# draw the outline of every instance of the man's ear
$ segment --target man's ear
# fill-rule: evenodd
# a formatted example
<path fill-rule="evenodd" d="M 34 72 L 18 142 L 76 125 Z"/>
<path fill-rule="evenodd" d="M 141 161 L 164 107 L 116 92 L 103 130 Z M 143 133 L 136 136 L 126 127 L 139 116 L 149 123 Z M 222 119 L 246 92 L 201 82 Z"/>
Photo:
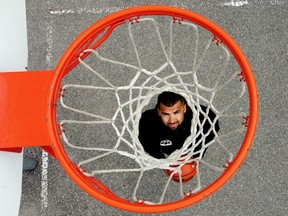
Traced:
<path fill-rule="evenodd" d="M 187 107 L 185 103 L 184 105 L 184 113 L 186 113 L 187 109 Z"/>
<path fill-rule="evenodd" d="M 161 112 L 158 106 L 157 108 L 157 112 L 159 116 L 161 116 Z"/>

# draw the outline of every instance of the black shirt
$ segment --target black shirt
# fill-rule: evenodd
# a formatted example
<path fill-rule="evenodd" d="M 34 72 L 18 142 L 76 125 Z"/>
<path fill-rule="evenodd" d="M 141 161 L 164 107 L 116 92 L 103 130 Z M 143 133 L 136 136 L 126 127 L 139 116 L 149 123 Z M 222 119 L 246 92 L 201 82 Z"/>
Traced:
<path fill-rule="evenodd" d="M 158 114 L 157 109 L 153 109 L 145 111 L 142 115 L 139 124 L 139 139 L 145 151 L 155 158 L 165 158 L 165 155 L 169 155 L 177 149 L 180 149 L 183 145 L 186 139 L 191 133 L 191 127 L 193 115 L 191 108 L 187 106 L 187 110 L 184 116 L 184 120 L 181 125 L 180 124 L 176 130 L 171 130 L 169 127 L 164 125 L 161 118 Z M 211 127 L 210 121 L 206 120 L 203 126 L 203 134 L 206 134 Z M 205 143 L 207 143 L 214 139 L 215 135 L 212 130 L 205 139 Z M 216 116 L 214 112 L 210 109 L 207 116 L 211 119 L 212 123 Z M 220 130 L 218 120 L 215 124 L 215 130 L 218 132 Z M 201 111 L 199 117 L 201 123 L 203 123 L 204 117 Z M 202 148 L 202 144 L 201 144 L 195 148 L 194 152 L 199 150 Z M 207 107 L 201 106 L 202 111 L 206 113 Z M 201 133 L 196 139 L 196 143 L 201 137 Z M 193 156 L 194 158 L 199 157 L 199 154 Z M 199 127 L 197 126 L 197 132 Z"/>

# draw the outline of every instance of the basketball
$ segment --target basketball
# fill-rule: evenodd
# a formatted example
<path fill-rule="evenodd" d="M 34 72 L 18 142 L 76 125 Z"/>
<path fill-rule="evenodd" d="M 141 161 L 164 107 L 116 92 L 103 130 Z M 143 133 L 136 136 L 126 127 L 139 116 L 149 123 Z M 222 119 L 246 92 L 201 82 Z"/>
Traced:
<path fill-rule="evenodd" d="M 189 182 L 196 174 L 196 164 L 194 163 L 186 163 L 188 164 L 184 164 L 181 168 L 181 172 L 182 172 L 181 176 L 183 184 L 184 183 Z M 172 176 L 172 180 L 178 183 L 180 182 L 179 175 L 180 174 L 176 173 Z M 164 170 L 164 171 L 168 177 L 170 176 L 173 171 L 171 170 Z"/>

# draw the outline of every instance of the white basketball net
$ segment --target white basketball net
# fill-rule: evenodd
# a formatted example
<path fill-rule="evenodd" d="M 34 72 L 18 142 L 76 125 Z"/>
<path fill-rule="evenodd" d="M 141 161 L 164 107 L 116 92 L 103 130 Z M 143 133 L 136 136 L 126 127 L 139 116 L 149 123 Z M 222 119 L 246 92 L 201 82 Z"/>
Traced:
<path fill-rule="evenodd" d="M 139 173 L 138 182 L 128 182 L 135 185 L 132 195 L 134 201 L 145 199 L 144 203 L 163 203 L 170 185 L 177 184 L 181 197 L 196 193 L 203 188 L 201 168 L 207 168 L 222 173 L 225 169 L 223 164 L 219 166 L 211 162 L 206 161 L 206 156 L 202 158 L 203 151 L 208 147 L 216 145 L 227 155 L 223 162 L 231 162 L 235 153 L 229 150 L 230 143 L 225 143 L 225 138 L 245 131 L 245 124 L 241 124 L 231 131 L 226 132 L 222 123 L 227 118 L 241 118 L 246 116 L 241 109 L 235 112 L 232 107 L 239 102 L 245 94 L 246 83 L 239 81 L 239 71 L 227 72 L 229 70 L 230 54 L 225 45 L 211 34 L 201 52 L 198 48 L 200 43 L 199 27 L 192 23 L 178 20 L 171 20 L 168 29 L 168 44 L 166 48 L 156 19 L 147 17 L 125 23 L 132 49 L 137 60 L 135 64 L 115 60 L 102 55 L 99 50 L 86 49 L 82 53 L 90 53 L 89 58 L 101 63 L 119 67 L 136 72 L 126 86 L 115 84 L 108 75 L 109 71 L 101 73 L 88 62 L 84 61 L 79 57 L 80 64 L 77 68 L 85 67 L 78 70 L 87 70 L 102 82 L 102 86 L 79 84 L 66 84 L 62 86 L 61 94 L 65 91 L 65 97 L 60 97 L 60 102 L 63 108 L 86 117 L 86 120 L 62 119 L 60 123 L 63 142 L 73 149 L 98 152 L 96 156 L 79 160 L 77 166 L 82 167 L 91 163 L 97 163 L 98 160 L 117 155 L 136 162 L 137 166 L 133 168 L 122 169 L 118 168 L 83 170 L 84 175 L 97 177 L 99 174 L 126 173 L 133 172 Z M 186 140 L 182 148 L 174 152 L 165 159 L 157 159 L 146 153 L 138 139 L 138 126 L 141 114 L 162 91 L 172 91 L 184 96 L 193 113 L 191 134 Z M 144 197 L 138 197 L 138 190 L 146 173 L 155 169 L 169 169 L 181 175 L 180 167 L 190 161 L 195 161 L 197 165 L 197 174 L 192 181 L 196 182 L 189 191 L 185 191 L 182 181 L 175 183 L 163 173 L 159 178 L 166 179 L 159 200 L 148 200 Z M 80 91 L 85 90 L 112 92 L 117 103 L 114 114 L 110 117 L 76 108 L 72 105 L 65 102 L 66 94 L 68 89 Z M 88 146 L 73 143 L 66 133 L 66 125 L 74 126 L 93 125 L 109 125 L 113 127 L 118 138 L 112 147 L 107 148 L 105 143 L 100 146 Z M 152 24 L 159 44 L 159 49 L 165 57 L 166 61 L 153 70 L 148 69 L 143 66 L 138 43 L 133 32 L 134 27 L 145 23 L 145 27 Z M 178 60 L 173 58 L 175 45 L 174 41 L 177 37 L 174 32 L 176 27 L 192 30 L 194 49 L 189 50 L 193 54 L 191 70 L 182 71 L 173 63 Z M 199 80 L 199 76 L 205 76 L 205 72 L 200 72 L 200 68 L 206 67 L 208 63 L 204 63 L 211 49 L 217 49 L 225 58 L 220 57 L 222 63 L 217 63 L 217 72 L 213 78 L 213 85 L 207 86 L 205 82 Z M 219 108 L 216 101 L 216 95 L 232 83 L 236 81 L 240 84 L 237 86 L 236 96 L 231 99 L 228 104 Z M 198 117 L 201 111 L 205 118 L 203 122 L 209 121 L 212 126 L 207 134 L 203 134 L 202 125 Z M 212 122 L 200 108 L 201 103 L 215 112 L 217 116 Z M 208 143 L 204 144 L 204 139 L 212 129 L 216 135 L 215 139 Z M 220 127 L 219 135 L 215 130 L 215 121 L 219 119 Z M 194 149 L 202 142 L 202 150 L 194 153 Z M 192 156 L 200 152 L 200 158 L 194 160 Z M 195 139 L 201 133 L 202 137 L 196 144 Z M 119 79 L 126 79 L 119 71 Z M 129 151 L 122 150 L 123 144 Z M 197 124 L 201 128 L 196 132 Z M 171 164 L 180 166 L 171 168 Z M 126 94 L 125 100 L 121 96 Z M 212 77 L 206 76 L 207 80 Z M 164 75 L 164 71 L 169 74 Z M 192 147 L 187 147 L 192 143 Z"/>

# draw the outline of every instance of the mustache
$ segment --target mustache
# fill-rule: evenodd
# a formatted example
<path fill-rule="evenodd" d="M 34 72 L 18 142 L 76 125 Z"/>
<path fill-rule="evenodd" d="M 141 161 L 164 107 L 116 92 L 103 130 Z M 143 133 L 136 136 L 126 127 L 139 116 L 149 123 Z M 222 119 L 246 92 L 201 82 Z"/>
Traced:
<path fill-rule="evenodd" d="M 175 122 L 171 122 L 173 123 L 169 122 L 167 123 L 168 125 L 173 124 L 177 124 L 175 123 L 179 124 L 179 121 Z"/>

